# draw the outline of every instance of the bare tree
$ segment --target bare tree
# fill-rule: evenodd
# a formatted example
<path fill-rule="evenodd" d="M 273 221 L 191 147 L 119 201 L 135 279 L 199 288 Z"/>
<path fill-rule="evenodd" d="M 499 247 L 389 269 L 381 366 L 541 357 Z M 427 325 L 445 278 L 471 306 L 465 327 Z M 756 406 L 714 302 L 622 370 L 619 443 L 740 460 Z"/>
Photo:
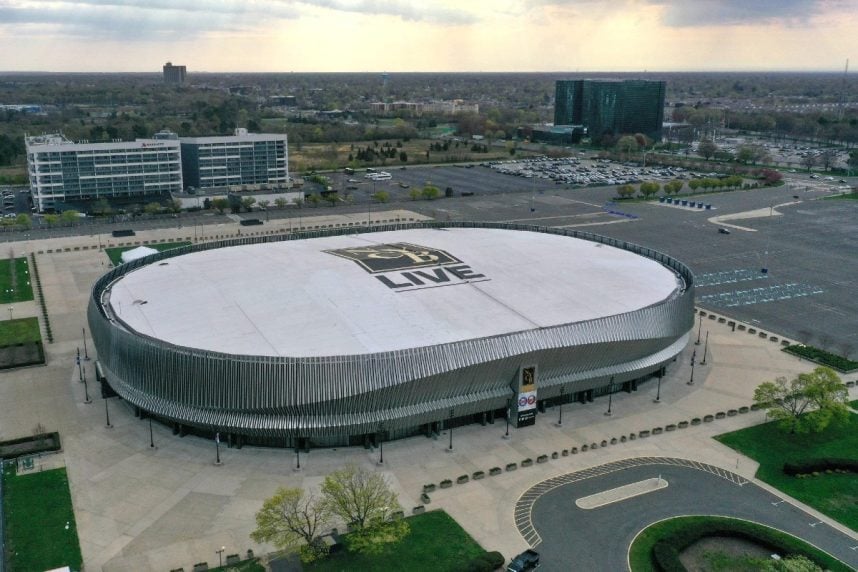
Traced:
<path fill-rule="evenodd" d="M 256 515 L 257 528 L 250 535 L 255 542 L 270 542 L 282 549 L 295 548 L 304 543 L 300 548 L 302 561 L 310 561 L 321 555 L 318 539 L 320 531 L 330 523 L 331 513 L 326 503 L 311 493 L 305 493 L 302 489 L 280 487 L 271 498 L 265 500 L 262 508 Z"/>

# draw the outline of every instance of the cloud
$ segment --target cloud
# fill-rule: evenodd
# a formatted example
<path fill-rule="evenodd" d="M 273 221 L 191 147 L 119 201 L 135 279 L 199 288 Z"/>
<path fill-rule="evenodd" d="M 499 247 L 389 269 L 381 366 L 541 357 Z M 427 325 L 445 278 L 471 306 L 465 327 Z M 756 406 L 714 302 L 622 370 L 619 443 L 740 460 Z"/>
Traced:
<path fill-rule="evenodd" d="M 651 0 L 651 4 L 663 6 L 662 20 L 664 24 L 673 27 L 717 26 L 734 25 L 754 25 L 762 23 L 779 22 L 795 23 L 805 22 L 817 15 L 825 9 L 827 3 L 821 0 L 675 0 L 668 1 L 659 0 Z"/>
<path fill-rule="evenodd" d="M 63 33 L 76 36 L 108 37 L 129 40 L 162 39 L 186 39 L 212 32 L 249 30 L 270 26 L 273 21 L 298 19 L 314 8 L 344 13 L 393 16 L 408 21 L 453 25 L 470 23 L 475 19 L 468 13 L 416 1 L 402 2 L 391 0 L 63 0 L 55 1 L 33 0 L 0 0 L 0 27 L 4 26 L 18 34 L 28 34 L 40 26 L 52 26 L 51 33 Z M 29 25 L 33 26 L 16 30 L 13 26 Z"/>

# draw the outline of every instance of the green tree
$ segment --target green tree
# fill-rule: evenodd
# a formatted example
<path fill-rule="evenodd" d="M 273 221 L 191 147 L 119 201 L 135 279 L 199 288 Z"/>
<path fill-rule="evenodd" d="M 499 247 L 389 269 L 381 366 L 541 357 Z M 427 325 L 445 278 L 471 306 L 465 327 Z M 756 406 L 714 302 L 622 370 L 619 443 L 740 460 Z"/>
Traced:
<path fill-rule="evenodd" d="M 29 215 L 25 213 L 19 213 L 15 218 L 15 225 L 22 228 L 27 229 L 32 228 L 32 221 Z"/>
<path fill-rule="evenodd" d="M 274 200 L 275 207 L 278 209 L 284 209 L 287 205 L 287 201 L 284 197 L 279 197 Z"/>
<path fill-rule="evenodd" d="M 668 182 L 663 186 L 664 194 L 678 194 L 681 190 L 685 183 L 681 180 L 672 180 Z"/>
<path fill-rule="evenodd" d="M 848 397 L 847 387 L 834 371 L 826 367 L 818 367 L 809 373 L 803 373 L 788 381 L 785 377 L 779 377 L 773 382 L 765 382 L 756 388 L 754 394 L 754 403 L 766 410 L 768 415 L 779 422 L 780 427 L 793 433 L 821 432 L 832 422 L 848 418 L 849 410 L 846 404 Z"/>
<path fill-rule="evenodd" d="M 421 195 L 425 200 L 434 200 L 440 196 L 440 190 L 436 187 L 432 185 L 427 185 L 422 188 Z"/>
<path fill-rule="evenodd" d="M 634 195 L 635 191 L 634 187 L 629 184 L 625 184 L 617 187 L 617 194 L 622 198 L 628 198 Z"/>
<path fill-rule="evenodd" d="M 304 203 L 304 198 L 300 196 L 292 199 L 292 203 L 298 208 L 302 207 Z"/>
<path fill-rule="evenodd" d="M 421 191 L 415 188 L 412 188 L 409 193 L 410 198 L 413 200 L 418 200 L 422 195 Z"/>
<path fill-rule="evenodd" d="M 150 202 L 144 206 L 144 211 L 146 214 L 153 215 L 157 214 L 161 212 L 162 208 L 161 204 L 157 202 Z"/>
<path fill-rule="evenodd" d="M 629 154 L 633 152 L 638 150 L 639 146 L 638 141 L 633 135 L 625 135 L 620 137 L 616 144 L 617 151 L 623 154 Z"/>
<path fill-rule="evenodd" d="M 269 200 L 264 199 L 258 201 L 258 204 L 262 210 L 267 210 L 271 203 L 271 201 Z"/>
<path fill-rule="evenodd" d="M 854 150 L 849 152 L 849 157 L 847 163 L 850 168 L 850 170 L 854 169 L 858 169 L 858 151 Z"/>
<path fill-rule="evenodd" d="M 320 531 L 328 525 L 332 515 L 326 502 L 310 493 L 305 493 L 302 489 L 280 487 L 271 498 L 265 500 L 262 509 L 256 513 L 256 529 L 249 535 L 256 543 L 269 542 L 281 549 L 294 549 L 303 543 L 299 550 L 303 561 L 308 562 L 319 556 L 321 547 L 318 539 Z"/>
<path fill-rule="evenodd" d="M 408 161 L 408 157 L 406 151 L 405 152 L 404 150 L 399 152 L 399 160 L 402 162 L 406 162 Z"/>
<path fill-rule="evenodd" d="M 306 201 L 310 203 L 312 206 L 316 206 L 322 201 L 321 197 L 322 196 L 317 193 L 313 193 L 308 198 L 307 196 Z"/>
<path fill-rule="evenodd" d="M 338 202 L 340 202 L 340 198 L 337 192 L 327 192 L 323 197 L 326 201 L 330 203 L 331 207 L 335 207 Z"/>
<path fill-rule="evenodd" d="M 212 200 L 211 203 L 212 207 L 216 209 L 219 214 L 224 214 L 225 209 L 229 207 L 229 203 L 228 199 L 221 197 Z"/>
<path fill-rule="evenodd" d="M 402 508 L 384 475 L 350 464 L 326 476 L 321 488 L 323 498 L 328 510 L 356 529 L 358 542 L 351 544 L 352 549 L 365 552 L 374 552 L 380 549 L 384 544 L 398 541 L 410 532 L 407 522 L 401 519 L 392 519 L 393 514 L 398 512 Z"/>
<path fill-rule="evenodd" d="M 690 189 L 690 190 L 695 191 L 699 188 L 701 187 L 701 180 L 699 179 L 693 179 L 689 181 L 688 185 Z"/>
<path fill-rule="evenodd" d="M 717 153 L 719 149 L 717 145 L 712 141 L 708 139 L 703 139 L 698 145 L 697 153 L 702 157 L 707 160 L 713 157 Z"/>
<path fill-rule="evenodd" d="M 55 214 L 46 214 L 44 217 L 44 222 L 50 227 L 55 226 L 60 220 L 60 216 Z"/>
<path fill-rule="evenodd" d="M 249 197 L 242 197 L 240 201 L 241 206 L 246 212 L 250 212 L 253 206 L 256 202 L 256 198 L 247 196 Z"/>
<path fill-rule="evenodd" d="M 372 195 L 373 199 L 380 203 L 385 203 L 389 201 L 390 197 L 389 193 L 386 191 L 378 191 Z"/>
<path fill-rule="evenodd" d="M 177 214 L 181 212 L 182 208 L 182 204 L 181 200 L 177 199 L 172 199 L 168 204 L 168 208 L 172 213 Z"/>
<path fill-rule="evenodd" d="M 657 193 L 661 188 L 659 183 L 652 181 L 647 181 L 640 184 L 640 192 L 644 197 L 648 198 L 653 195 Z"/>
<path fill-rule="evenodd" d="M 61 212 L 60 218 L 63 224 L 72 225 L 78 222 L 81 214 L 77 211 L 72 209 Z"/>
<path fill-rule="evenodd" d="M 94 215 L 101 216 L 108 216 L 112 213 L 112 209 L 109 203 L 105 198 L 101 198 L 92 205 L 91 210 Z"/>

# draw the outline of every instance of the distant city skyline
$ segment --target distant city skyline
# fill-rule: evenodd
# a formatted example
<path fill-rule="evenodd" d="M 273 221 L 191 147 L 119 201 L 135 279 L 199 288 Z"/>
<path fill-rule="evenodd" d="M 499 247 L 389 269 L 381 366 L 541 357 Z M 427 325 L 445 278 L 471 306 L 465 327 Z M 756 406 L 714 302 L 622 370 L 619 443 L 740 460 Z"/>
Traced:
<path fill-rule="evenodd" d="M 0 60 L 0 71 L 158 72 L 166 60 L 187 65 L 188 73 L 244 71 L 261 72 L 394 72 L 417 71 L 451 72 L 744 71 L 841 71 L 847 57 L 858 63 L 858 0 L 473 0 L 466 2 L 443 0 L 0 0 L 0 51 L 10 56 Z"/>

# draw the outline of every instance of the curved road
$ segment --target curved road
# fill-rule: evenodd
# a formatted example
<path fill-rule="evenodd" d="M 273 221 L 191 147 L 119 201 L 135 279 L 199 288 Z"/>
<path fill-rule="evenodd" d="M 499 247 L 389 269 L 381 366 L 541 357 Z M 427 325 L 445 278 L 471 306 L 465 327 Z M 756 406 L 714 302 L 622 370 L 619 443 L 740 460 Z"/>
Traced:
<path fill-rule="evenodd" d="M 628 570 L 627 550 L 638 532 L 653 522 L 669 517 L 685 515 L 715 515 L 741 518 L 771 526 L 799 537 L 858 569 L 858 540 L 827 525 L 781 498 L 728 471 L 707 465 L 678 459 L 643 458 L 625 460 L 554 478 L 534 486 L 520 498 L 516 508 L 516 522 L 524 538 L 540 552 L 544 572 L 576 570 Z M 666 488 L 591 510 L 579 509 L 574 502 L 579 498 L 660 475 L 670 483 Z"/>

